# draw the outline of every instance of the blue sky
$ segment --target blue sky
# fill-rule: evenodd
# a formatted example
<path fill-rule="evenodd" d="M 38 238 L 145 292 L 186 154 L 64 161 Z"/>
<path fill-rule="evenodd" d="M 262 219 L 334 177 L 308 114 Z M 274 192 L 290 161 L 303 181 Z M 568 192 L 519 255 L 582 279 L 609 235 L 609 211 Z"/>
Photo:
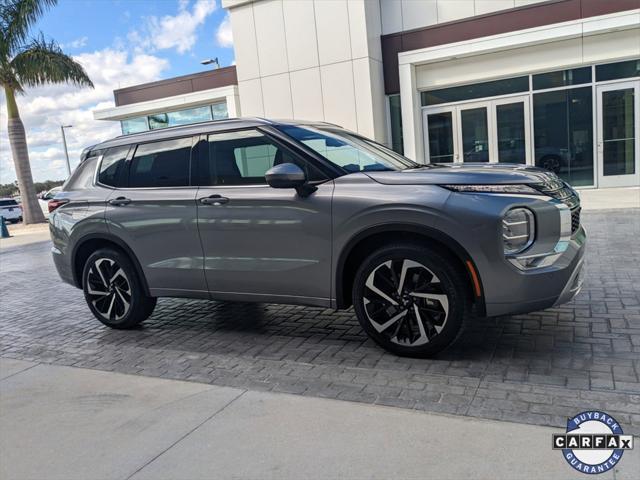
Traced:
<path fill-rule="evenodd" d="M 63 45 L 66 53 L 75 55 L 79 53 L 105 49 L 105 48 L 126 46 L 130 32 L 142 29 L 150 17 L 176 16 L 181 6 L 179 0 L 61 0 L 58 6 L 50 10 L 36 28 Z M 230 66 L 234 58 L 233 48 L 220 48 L 215 41 L 217 29 L 227 13 L 220 5 L 220 0 L 216 0 L 216 8 L 196 30 L 197 40 L 188 52 L 179 52 L 175 49 L 165 49 L 154 54 L 170 61 L 170 67 L 161 73 L 163 78 L 202 71 L 207 68 L 199 63 L 202 59 L 219 56 L 221 66 Z M 195 4 L 191 2 L 186 2 L 187 9 Z"/>
<path fill-rule="evenodd" d="M 64 156 L 60 134 L 60 125 L 73 124 L 67 135 L 72 166 L 76 164 L 83 148 L 121 133 L 118 122 L 94 121 L 92 110 L 113 107 L 113 89 L 199 71 L 211 68 L 199 64 L 202 59 L 219 57 L 221 67 L 231 65 L 234 61 L 233 43 L 226 11 L 220 6 L 220 0 L 60 0 L 58 5 L 50 9 L 35 27 L 33 33 L 43 32 L 46 38 L 55 39 L 67 54 L 71 55 L 84 66 L 95 85 L 95 89 L 80 89 L 66 85 L 31 89 L 18 98 L 19 109 L 26 129 L 33 175 L 36 181 L 64 179 L 66 175 Z M 16 180 L 5 127 L 7 121 L 4 94 L 0 96 L 0 183 L 5 184 Z"/>

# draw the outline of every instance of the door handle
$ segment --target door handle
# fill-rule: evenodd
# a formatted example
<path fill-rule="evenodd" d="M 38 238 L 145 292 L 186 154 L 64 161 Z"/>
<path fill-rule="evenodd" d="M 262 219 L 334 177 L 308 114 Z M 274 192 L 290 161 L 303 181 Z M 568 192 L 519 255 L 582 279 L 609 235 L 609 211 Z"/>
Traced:
<path fill-rule="evenodd" d="M 128 204 L 131 203 L 131 199 L 124 197 L 117 197 L 117 198 L 109 200 L 108 203 L 115 206 L 123 206 Z"/>
<path fill-rule="evenodd" d="M 229 199 L 220 195 L 216 194 L 212 195 L 208 196 L 210 197 L 206 197 L 199 199 L 200 203 L 207 205 L 219 206 L 225 204 L 229 202 Z"/>

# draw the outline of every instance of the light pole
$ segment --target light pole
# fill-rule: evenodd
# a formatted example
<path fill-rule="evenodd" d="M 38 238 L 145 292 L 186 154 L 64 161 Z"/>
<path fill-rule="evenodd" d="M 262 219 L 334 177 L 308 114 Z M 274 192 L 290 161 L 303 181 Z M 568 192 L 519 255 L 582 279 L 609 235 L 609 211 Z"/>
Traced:
<path fill-rule="evenodd" d="M 61 125 L 61 131 L 64 148 L 66 160 L 66 164 L 69 177 L 71 175 L 71 171 L 69 158 L 66 140 L 65 133 L 65 128 L 70 128 L 73 126 L 71 125 Z"/>
<path fill-rule="evenodd" d="M 218 57 L 214 57 L 216 58 L 211 58 L 203 60 L 200 63 L 203 65 L 210 65 L 214 64 L 217 66 L 214 68 L 219 69 L 220 67 Z"/>

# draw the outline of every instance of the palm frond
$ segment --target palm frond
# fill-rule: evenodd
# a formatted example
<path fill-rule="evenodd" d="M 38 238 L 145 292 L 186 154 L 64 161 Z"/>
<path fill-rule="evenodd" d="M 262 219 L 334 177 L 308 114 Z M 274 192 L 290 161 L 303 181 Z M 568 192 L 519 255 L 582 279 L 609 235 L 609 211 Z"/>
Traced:
<path fill-rule="evenodd" d="M 41 36 L 27 45 L 11 60 L 10 65 L 21 85 L 31 87 L 43 85 L 49 83 L 69 83 L 79 86 L 93 87 L 93 84 L 82 66 L 71 57 L 65 54 L 56 42 L 52 41 L 48 42 Z"/>
<path fill-rule="evenodd" d="M 2 0 L 0 3 L 0 61 L 7 60 L 26 40 L 30 29 L 48 8 L 57 4 L 57 0 Z"/>

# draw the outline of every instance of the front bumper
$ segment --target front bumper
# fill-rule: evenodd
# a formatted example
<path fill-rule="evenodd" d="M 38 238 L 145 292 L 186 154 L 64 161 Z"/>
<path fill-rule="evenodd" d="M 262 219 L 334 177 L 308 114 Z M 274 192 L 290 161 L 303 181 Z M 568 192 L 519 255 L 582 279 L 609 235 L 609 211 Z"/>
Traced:
<path fill-rule="evenodd" d="M 493 316 L 531 312 L 541 310 L 569 302 L 581 289 L 584 276 L 584 256 L 586 245 L 586 235 L 584 230 L 581 226 L 578 231 L 572 236 L 566 250 L 558 260 L 550 267 L 525 271 L 513 271 L 503 278 L 504 289 L 500 299 L 505 301 L 486 301 L 486 310 L 487 316 Z"/>

